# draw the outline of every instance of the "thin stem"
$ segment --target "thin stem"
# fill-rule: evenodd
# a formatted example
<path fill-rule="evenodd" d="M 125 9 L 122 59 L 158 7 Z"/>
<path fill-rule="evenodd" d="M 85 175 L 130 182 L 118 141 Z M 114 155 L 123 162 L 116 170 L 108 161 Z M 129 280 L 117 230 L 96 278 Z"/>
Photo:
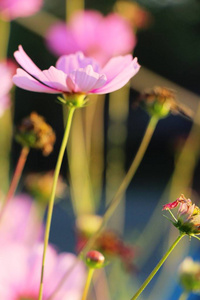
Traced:
<path fill-rule="evenodd" d="M 174 215 L 169 208 L 168 211 L 176 223 L 177 221 L 178 223 L 178 221 Z"/>
<path fill-rule="evenodd" d="M 200 238 L 194 234 L 192 236 L 197 239 L 200 240 Z"/>
<path fill-rule="evenodd" d="M 6 59 L 7 55 L 8 42 L 10 34 L 10 22 L 4 19 L 0 16 L 0 46 L 1 44 L 0 51 L 0 60 Z"/>
<path fill-rule="evenodd" d="M 65 151 L 68 139 L 72 121 L 73 116 L 75 109 L 75 107 L 70 107 L 69 109 L 67 122 L 63 139 L 58 157 L 56 166 L 54 174 L 52 189 L 48 208 L 46 224 L 44 240 L 44 245 L 42 263 L 41 275 L 40 284 L 39 295 L 38 300 L 42 300 L 43 284 L 44 270 L 46 255 L 46 253 L 48 245 L 50 229 L 52 216 L 54 203 L 55 196 L 57 183 L 63 158 Z"/>
<path fill-rule="evenodd" d="M 29 154 L 30 148 L 26 147 L 23 147 L 21 151 L 20 157 L 19 157 L 15 171 L 11 182 L 10 187 L 3 205 L 2 209 L 0 213 L 0 217 L 1 217 L 9 200 L 14 196 L 16 190 L 20 179 L 26 162 L 28 154 Z"/>
<path fill-rule="evenodd" d="M 87 298 L 88 293 L 91 282 L 93 275 L 95 269 L 91 268 L 89 268 L 87 277 L 86 282 L 83 293 L 82 298 L 81 300 L 86 300 Z"/>
<path fill-rule="evenodd" d="M 179 300 L 187 300 L 189 295 L 187 291 L 186 293 L 185 291 L 180 295 Z"/>
<path fill-rule="evenodd" d="M 185 234 L 181 234 L 175 241 L 162 258 L 157 265 L 153 270 L 151 273 L 144 282 L 136 293 L 131 299 L 132 300 L 136 300 L 142 292 L 150 282 L 158 271 L 165 261 L 169 255 L 181 239 Z"/>
<path fill-rule="evenodd" d="M 152 116 L 147 126 L 147 128 L 140 146 L 136 155 L 128 172 L 124 178 L 119 188 L 107 209 L 103 217 L 103 219 L 102 223 L 100 227 L 95 234 L 91 237 L 83 248 L 81 253 L 79 253 L 78 258 L 79 258 L 90 250 L 102 231 L 107 222 L 120 202 L 121 199 L 123 194 L 128 186 L 131 180 L 136 172 L 139 165 L 141 161 L 150 142 L 152 136 L 155 130 L 158 120 L 157 118 L 153 117 Z M 78 259 L 74 265 L 73 265 L 71 269 L 66 272 L 61 280 L 58 284 L 54 291 L 47 300 L 53 299 L 53 298 L 63 284 L 67 279 L 72 270 L 77 265 L 78 261 Z"/>
<path fill-rule="evenodd" d="M 91 237 L 85 246 L 82 251 L 83 253 L 87 253 L 90 248 L 92 247 L 96 240 L 99 236 L 103 229 L 119 204 L 121 200 L 123 195 L 131 181 L 137 170 L 143 158 L 151 139 L 156 127 L 158 120 L 157 118 L 153 117 L 152 116 L 148 124 L 142 141 L 135 157 L 129 169 L 117 191 L 115 195 L 111 201 L 103 217 L 103 220 L 101 225 L 97 232 Z"/>

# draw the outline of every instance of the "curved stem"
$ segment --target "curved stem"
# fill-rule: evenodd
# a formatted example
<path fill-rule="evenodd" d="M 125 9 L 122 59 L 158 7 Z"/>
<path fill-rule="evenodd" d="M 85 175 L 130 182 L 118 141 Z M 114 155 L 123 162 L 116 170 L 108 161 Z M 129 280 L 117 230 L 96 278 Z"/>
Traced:
<path fill-rule="evenodd" d="M 72 121 L 73 116 L 75 109 L 75 107 L 70 107 L 69 109 L 67 122 L 63 139 L 58 157 L 56 167 L 55 169 L 53 182 L 51 194 L 48 208 L 46 224 L 45 231 L 44 242 L 44 246 L 42 262 L 41 276 L 40 283 L 39 295 L 38 300 L 42 300 L 43 284 L 44 269 L 46 256 L 46 253 L 48 245 L 50 229 L 52 216 L 54 203 L 55 196 L 57 183 L 63 158 L 65 151 L 68 139 Z"/>
<path fill-rule="evenodd" d="M 150 282 L 158 271 L 165 261 L 169 255 L 181 239 L 185 234 L 181 234 L 175 241 L 162 258 L 157 265 L 153 270 L 151 273 L 144 282 L 136 293 L 131 299 L 132 300 L 136 300 L 142 292 Z"/>
<path fill-rule="evenodd" d="M 86 282 L 83 293 L 82 298 L 81 300 L 86 300 L 87 298 L 88 293 L 92 278 L 93 274 L 95 269 L 89 268 Z"/>
<path fill-rule="evenodd" d="M 0 214 L 0 218 L 1 218 L 8 202 L 14 195 L 18 185 L 20 179 L 26 162 L 28 154 L 29 154 L 30 148 L 27 147 L 23 147 L 21 151 L 20 157 L 19 157 L 15 171 L 11 182 L 9 190 L 3 204 Z"/>
<path fill-rule="evenodd" d="M 99 236 L 103 229 L 119 204 L 121 200 L 123 195 L 131 181 L 137 170 L 143 158 L 151 139 L 154 132 L 159 119 L 155 118 L 156 117 L 151 117 L 151 119 L 150 119 L 143 138 L 139 148 L 135 157 L 129 169 L 117 191 L 115 195 L 111 201 L 103 217 L 103 220 L 101 225 L 97 232 L 91 237 L 82 251 L 86 254 L 91 247 L 92 247 L 96 240 Z"/>

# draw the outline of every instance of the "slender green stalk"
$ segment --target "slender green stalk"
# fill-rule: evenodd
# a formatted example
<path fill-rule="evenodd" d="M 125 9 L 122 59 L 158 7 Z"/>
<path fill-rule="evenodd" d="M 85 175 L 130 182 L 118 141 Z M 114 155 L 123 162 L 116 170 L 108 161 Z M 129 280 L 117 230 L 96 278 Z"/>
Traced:
<path fill-rule="evenodd" d="M 71 1 L 67 0 L 65 1 L 66 17 L 66 22 L 68 22 L 70 18 L 73 14 L 74 13 L 77 11 L 84 10 L 85 5 L 85 1 L 83 0 L 75 0 Z"/>
<path fill-rule="evenodd" d="M 188 292 L 185 292 L 185 291 L 180 295 L 179 300 L 187 300 L 189 296 Z"/>
<path fill-rule="evenodd" d="M 87 298 L 88 293 L 91 282 L 93 275 L 95 269 L 91 268 L 89 268 L 87 277 L 86 282 L 83 293 L 82 298 L 81 300 L 86 300 Z"/>
<path fill-rule="evenodd" d="M 136 155 L 129 169 L 117 191 L 115 195 L 111 201 L 103 217 L 103 220 L 101 225 L 97 232 L 90 238 L 86 245 L 83 249 L 82 253 L 87 253 L 90 248 L 92 247 L 96 240 L 99 236 L 103 229 L 119 204 L 121 200 L 123 195 L 131 181 L 137 170 L 143 158 L 151 139 L 156 127 L 158 120 L 160 120 L 155 117 L 151 117 L 146 129 L 146 131 Z"/>
<path fill-rule="evenodd" d="M 54 203 L 55 196 L 57 183 L 63 158 L 65 151 L 68 139 L 72 121 L 73 115 L 76 108 L 74 107 L 70 107 L 69 109 L 67 122 L 63 139 L 58 157 L 56 167 L 55 169 L 53 182 L 51 194 L 48 208 L 46 224 L 44 240 L 44 245 L 42 263 L 41 275 L 40 284 L 39 295 L 38 300 L 42 300 L 43 284 L 44 270 L 46 255 L 46 253 L 48 245 L 50 229 L 52 216 Z"/>
<path fill-rule="evenodd" d="M 153 117 L 152 116 L 148 124 L 142 141 L 136 155 L 128 172 L 124 178 L 118 190 L 109 205 L 103 217 L 103 219 L 102 223 L 100 227 L 94 235 L 89 239 L 84 248 L 83 248 L 81 253 L 79 253 L 78 258 L 82 258 L 80 257 L 85 254 L 90 250 L 97 239 L 98 238 L 107 222 L 112 215 L 122 198 L 123 194 L 128 186 L 131 180 L 136 172 L 139 165 L 143 157 L 150 142 L 152 136 L 155 130 L 158 120 L 157 118 Z M 61 280 L 53 292 L 48 299 L 48 300 L 53 299 L 54 295 L 55 295 L 63 284 L 67 279 L 73 268 L 77 265 L 79 260 L 77 258 L 77 260 L 69 271 L 66 272 Z"/>
<path fill-rule="evenodd" d="M 175 247 L 185 234 L 180 234 L 176 240 L 175 241 L 162 258 L 157 265 L 153 270 L 151 273 L 144 282 L 136 293 L 131 299 L 131 300 L 135 300 L 139 297 L 142 292 L 150 282 L 158 271 L 165 261 L 169 255 Z"/>
<path fill-rule="evenodd" d="M 10 22 L 5 20 L 0 16 L 0 46 L 1 44 L 0 51 L 0 60 L 6 59 L 7 55 L 8 42 L 10 34 Z"/>

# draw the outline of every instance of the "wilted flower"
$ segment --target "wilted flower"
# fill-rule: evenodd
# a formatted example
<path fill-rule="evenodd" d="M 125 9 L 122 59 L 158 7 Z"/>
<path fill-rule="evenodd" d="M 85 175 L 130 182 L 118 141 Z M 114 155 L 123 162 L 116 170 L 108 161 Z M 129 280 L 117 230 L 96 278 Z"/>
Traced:
<path fill-rule="evenodd" d="M 43 229 L 41 220 L 38 209 L 35 204 L 33 200 L 29 196 L 25 195 L 20 195 L 13 198 L 8 202 L 0 220 L 0 249 L 4 245 L 15 242 L 21 243 L 27 246 L 31 246 L 37 241 L 42 238 L 43 233 Z"/>
<path fill-rule="evenodd" d="M 80 103 L 75 100 L 77 94 L 79 99 L 82 94 L 84 99 L 86 94 L 92 94 L 90 93 L 101 94 L 110 93 L 123 87 L 129 80 L 132 77 L 138 72 L 140 67 L 137 62 L 137 58 L 133 59 L 131 55 L 121 56 L 113 58 L 107 63 L 102 70 L 94 60 L 85 57 L 81 52 L 74 54 L 60 57 L 56 64 L 56 68 L 52 66 L 47 70 L 41 71 L 26 54 L 21 46 L 19 46 L 19 50 L 14 53 L 16 59 L 23 69 L 17 69 L 17 73 L 13 78 L 14 83 L 23 89 L 37 92 L 52 93 L 54 94 L 61 93 L 66 97 L 69 104 L 69 100 L 74 101 L 73 105 L 79 106 L 83 105 L 84 100 Z"/>
<path fill-rule="evenodd" d="M 53 172 L 47 172 L 45 173 L 33 173 L 26 176 L 25 181 L 25 185 L 27 189 L 34 198 L 42 204 L 47 204 L 49 200 L 51 193 L 53 181 Z M 61 198 L 63 195 L 65 191 L 66 187 L 66 185 L 61 177 L 62 176 L 59 176 L 58 181 L 56 188 L 56 198 Z"/>
<path fill-rule="evenodd" d="M 55 134 L 51 126 L 46 123 L 43 117 L 39 116 L 36 112 L 32 112 L 29 117 L 24 118 L 21 123 L 17 128 L 15 136 L 16 140 L 23 146 L 30 148 L 34 148 L 42 150 L 43 155 L 47 156 L 48 155 L 53 151 L 53 148 L 56 138 Z"/>
<path fill-rule="evenodd" d="M 190 257 L 186 257 L 179 267 L 179 277 L 180 283 L 184 290 L 188 292 L 196 293 L 200 294 L 200 262 L 196 262 Z"/>
<path fill-rule="evenodd" d="M 13 85 L 12 80 L 12 78 L 15 72 L 16 68 L 15 64 L 10 61 L 4 61 L 0 62 L 0 79 L 1 77 L 0 86 L 0 116 L 2 116 L 4 112 L 10 105 L 10 99 L 9 92 Z"/>
<path fill-rule="evenodd" d="M 175 222 L 173 222 L 174 226 L 176 227 L 182 232 L 189 235 L 198 234 L 200 234 L 200 211 L 199 207 L 194 204 L 193 205 L 191 200 L 184 197 L 186 196 L 182 195 L 180 197 L 173 202 L 165 205 L 163 206 L 163 210 L 170 210 L 175 208 L 179 205 L 179 209 L 177 215 L 177 220 L 174 216 Z"/>
<path fill-rule="evenodd" d="M 0 15 L 7 20 L 11 20 L 20 17 L 24 17 L 32 15 L 39 11 L 42 5 L 43 1 L 44 0 L 1 0 L 0 3 Z"/>
<path fill-rule="evenodd" d="M 119 15 L 115 13 L 111 13 L 105 17 L 99 12 L 90 10 L 92 11 L 79 11 L 74 14 L 67 25 L 63 22 L 57 23 L 50 28 L 46 38 L 48 47 L 58 56 L 74 53 L 81 50 L 85 56 L 91 57 L 98 61 L 101 66 L 108 62 L 108 60 L 114 56 L 123 55 L 131 52 L 135 46 L 136 42 L 136 38 L 129 23 Z"/>
<path fill-rule="evenodd" d="M 0 263 L 1 267 L 0 272 L 0 299 L 26 299 L 37 300 L 39 288 L 43 245 L 39 244 L 32 248 L 31 250 L 23 245 L 12 244 L 8 246 L 6 245 L 0 248 Z M 64 253 L 58 254 L 50 245 L 47 250 L 47 263 L 44 272 L 44 280 L 43 299 L 45 300 L 49 298 L 68 269 L 69 270 L 74 265 L 77 259 L 75 255 L 68 253 Z M 69 276 L 57 293 L 55 294 L 54 299 L 57 300 L 62 300 L 66 299 L 71 300 L 80 300 L 85 280 L 85 269 L 84 264 L 80 261 L 71 271 Z"/>
<path fill-rule="evenodd" d="M 141 107 L 145 109 L 151 116 L 155 116 L 159 118 L 163 118 L 169 115 L 170 113 L 177 114 L 179 113 L 185 116 L 191 117 L 191 110 L 179 102 L 178 101 L 175 94 L 174 90 L 163 87 L 154 87 L 154 88 L 145 92 L 141 94 L 137 100 Z"/>

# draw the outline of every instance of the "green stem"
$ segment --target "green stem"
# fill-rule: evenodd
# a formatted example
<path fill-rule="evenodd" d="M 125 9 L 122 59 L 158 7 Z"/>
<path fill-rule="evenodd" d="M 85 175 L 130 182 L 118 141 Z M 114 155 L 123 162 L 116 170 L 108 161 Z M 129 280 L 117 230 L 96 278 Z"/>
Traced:
<path fill-rule="evenodd" d="M 0 46 L 1 44 L 0 51 L 0 60 L 6 59 L 7 55 L 7 51 L 9 38 L 10 32 L 10 23 L 11 22 L 7 21 L 0 16 Z"/>
<path fill-rule="evenodd" d="M 44 245 L 42 263 L 41 275 L 40 284 L 39 295 L 38 300 L 42 300 L 43 284 L 44 269 L 46 256 L 46 253 L 48 245 L 50 229 L 52 216 L 54 203 L 55 196 L 57 183 L 63 158 L 65 151 L 68 139 L 72 121 L 73 115 L 76 108 L 74 107 L 70 107 L 69 109 L 67 122 L 63 139 L 58 157 L 56 167 L 55 169 L 53 182 L 51 194 L 48 208 L 46 224 L 44 240 Z"/>
<path fill-rule="evenodd" d="M 86 282 L 83 293 L 82 298 L 81 300 L 86 300 L 87 298 L 88 293 L 91 282 L 93 275 L 95 269 L 91 268 L 89 268 L 87 277 Z"/>
<path fill-rule="evenodd" d="M 188 292 L 184 292 L 180 295 L 179 300 L 187 300 L 189 295 Z"/>
<path fill-rule="evenodd" d="M 83 253 L 87 253 L 91 248 L 107 223 L 110 218 L 119 204 L 121 200 L 123 195 L 131 181 L 137 170 L 143 158 L 151 139 L 154 132 L 159 119 L 155 117 L 151 117 L 148 124 L 142 141 L 135 157 L 128 171 L 115 195 L 109 205 L 103 217 L 103 220 L 101 225 L 97 232 L 91 237 L 82 251 Z"/>
<path fill-rule="evenodd" d="M 79 253 L 78 258 L 80 258 L 90 250 L 102 231 L 107 222 L 112 215 L 115 210 L 120 202 L 122 198 L 122 196 L 129 184 L 131 180 L 136 172 L 139 165 L 143 157 L 148 146 L 152 136 L 155 130 L 157 123 L 159 120 L 152 116 L 147 126 L 147 128 L 140 146 L 128 172 L 124 178 L 119 188 L 107 209 L 103 217 L 103 219 L 102 223 L 100 227 L 95 234 L 91 237 L 83 248 L 81 253 Z M 61 280 L 58 284 L 54 291 L 50 296 L 48 299 L 49 300 L 53 299 L 54 296 L 58 291 L 63 284 L 67 279 L 73 268 L 78 264 L 78 259 L 77 261 L 70 270 L 66 272 Z"/>
<path fill-rule="evenodd" d="M 131 299 L 131 300 L 135 300 L 139 297 L 142 292 L 150 282 L 158 271 L 165 261 L 169 255 L 181 239 L 185 234 L 181 234 L 175 241 L 162 258 L 157 265 L 153 270 L 151 273 L 144 282 L 136 293 Z"/>

